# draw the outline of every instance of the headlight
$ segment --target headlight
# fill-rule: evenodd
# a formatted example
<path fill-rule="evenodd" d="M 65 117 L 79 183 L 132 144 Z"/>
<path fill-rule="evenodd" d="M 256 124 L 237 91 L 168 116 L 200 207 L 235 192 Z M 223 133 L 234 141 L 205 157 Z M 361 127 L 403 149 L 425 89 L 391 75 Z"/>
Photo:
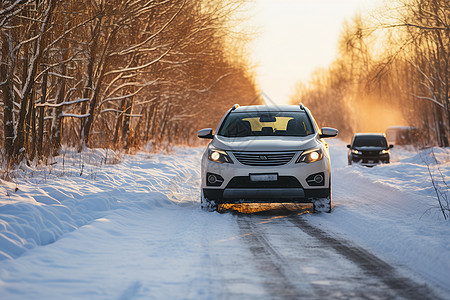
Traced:
<path fill-rule="evenodd" d="M 296 163 L 310 163 L 318 161 L 322 159 L 323 157 L 323 153 L 322 149 L 318 148 L 315 149 L 307 150 L 303 152 L 297 160 Z"/>
<path fill-rule="evenodd" d="M 220 163 L 230 163 L 232 164 L 233 162 L 227 153 L 223 150 L 218 149 L 214 147 L 210 146 L 208 149 L 208 159 L 215 162 Z"/>
<path fill-rule="evenodd" d="M 353 149 L 350 151 L 354 154 L 360 154 L 361 152 L 355 149 Z"/>
<path fill-rule="evenodd" d="M 381 155 L 389 154 L 389 150 L 383 150 L 378 153 Z"/>

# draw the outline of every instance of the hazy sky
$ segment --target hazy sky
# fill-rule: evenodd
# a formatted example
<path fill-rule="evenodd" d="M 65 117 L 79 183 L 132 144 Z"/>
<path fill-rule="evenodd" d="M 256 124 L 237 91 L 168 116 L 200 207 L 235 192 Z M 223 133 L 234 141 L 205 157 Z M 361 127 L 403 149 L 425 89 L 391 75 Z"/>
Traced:
<path fill-rule="evenodd" d="M 280 104 L 289 102 L 289 96 L 293 94 L 296 81 L 307 81 L 310 75 L 316 68 L 327 67 L 334 58 L 336 53 L 337 42 L 345 19 L 350 19 L 359 11 L 363 13 L 375 7 L 382 0 L 256 0 L 250 11 L 252 17 L 250 21 L 252 26 L 256 27 L 259 33 L 251 45 L 252 62 L 257 65 L 257 81 L 262 91 L 276 103 Z"/>

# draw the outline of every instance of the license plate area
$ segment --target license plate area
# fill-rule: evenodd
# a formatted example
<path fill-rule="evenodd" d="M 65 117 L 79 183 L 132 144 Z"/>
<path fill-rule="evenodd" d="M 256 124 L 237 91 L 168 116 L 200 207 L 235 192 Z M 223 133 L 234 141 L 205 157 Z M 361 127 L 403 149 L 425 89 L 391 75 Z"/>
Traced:
<path fill-rule="evenodd" d="M 278 173 L 265 173 L 263 174 L 249 174 L 250 178 L 250 181 L 255 182 L 266 182 L 277 181 L 278 179 Z"/>

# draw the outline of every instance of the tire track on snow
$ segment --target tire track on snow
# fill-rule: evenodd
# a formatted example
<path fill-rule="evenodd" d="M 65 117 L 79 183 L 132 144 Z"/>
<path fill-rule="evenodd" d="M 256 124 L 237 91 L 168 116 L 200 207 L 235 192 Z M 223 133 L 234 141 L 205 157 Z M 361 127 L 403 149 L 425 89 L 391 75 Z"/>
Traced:
<path fill-rule="evenodd" d="M 322 230 L 309 224 L 303 219 L 296 216 L 289 217 L 289 221 L 301 230 L 310 236 L 318 240 L 326 246 L 333 248 L 338 253 L 354 263 L 368 275 L 377 278 L 382 282 L 392 291 L 401 298 L 415 300 L 432 300 L 440 299 L 425 285 L 420 285 L 412 280 L 399 274 L 395 268 L 364 249 L 353 245 L 349 242 L 345 240 L 336 238 L 331 236 Z"/>
<path fill-rule="evenodd" d="M 289 263 L 275 250 L 261 231 L 257 229 L 251 217 L 252 216 L 241 216 L 236 219 L 243 238 L 248 244 L 257 268 L 260 270 L 264 277 L 264 287 L 269 294 L 274 298 L 279 299 L 312 299 L 316 298 L 309 291 L 302 289 L 297 285 L 293 284 L 292 280 L 298 277 L 289 267 Z"/>

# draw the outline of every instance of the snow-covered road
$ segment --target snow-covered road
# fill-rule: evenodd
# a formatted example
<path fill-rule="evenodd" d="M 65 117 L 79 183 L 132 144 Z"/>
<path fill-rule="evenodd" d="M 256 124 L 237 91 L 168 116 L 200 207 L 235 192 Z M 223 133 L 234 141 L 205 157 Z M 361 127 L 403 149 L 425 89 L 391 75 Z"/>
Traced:
<path fill-rule="evenodd" d="M 331 214 L 308 214 L 309 208 L 295 205 L 265 207 L 247 206 L 221 214 L 202 211 L 198 204 L 199 162 L 202 149 L 180 148 L 168 155 L 140 153 L 134 156 L 122 156 L 122 162 L 113 165 L 98 162 L 116 160 L 113 154 L 98 150 L 85 153 L 83 158 L 70 151 L 54 165 L 51 173 L 41 169 L 25 169 L 13 183 L 1 182 L 0 189 L 0 294 L 1 299 L 242 299 L 450 299 L 450 228 L 439 212 L 427 168 L 423 161 L 429 159 L 429 152 L 416 153 L 394 148 L 393 164 L 368 168 L 346 165 L 346 150 L 344 142 L 335 139 L 332 143 L 334 208 Z M 438 162 L 430 167 L 443 186 L 450 176 L 450 150 L 435 149 Z"/>

